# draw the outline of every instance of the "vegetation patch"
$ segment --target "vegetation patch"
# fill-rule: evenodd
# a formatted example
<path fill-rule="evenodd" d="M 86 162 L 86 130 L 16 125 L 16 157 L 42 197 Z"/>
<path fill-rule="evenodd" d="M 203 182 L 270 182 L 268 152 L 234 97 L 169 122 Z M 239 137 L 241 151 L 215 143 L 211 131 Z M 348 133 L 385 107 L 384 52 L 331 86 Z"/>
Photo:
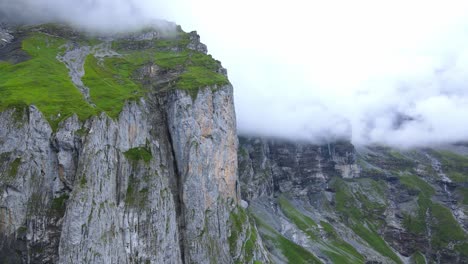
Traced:
<path fill-rule="evenodd" d="M 57 197 L 52 200 L 51 209 L 51 213 L 56 216 L 61 217 L 65 214 L 66 206 L 66 204 L 67 200 L 68 202 L 69 196 L 68 194 L 62 194 L 62 195 Z"/>
<path fill-rule="evenodd" d="M 17 158 L 11 163 L 10 167 L 9 176 L 12 178 L 17 177 L 18 173 L 19 167 L 21 164 L 21 158 Z"/>
<path fill-rule="evenodd" d="M 433 151 L 432 154 L 440 161 L 442 165 L 442 169 L 452 181 L 457 182 L 468 182 L 468 157 L 464 156 L 448 151 Z"/>
<path fill-rule="evenodd" d="M 462 255 L 467 256 L 468 256 L 468 242 L 464 242 L 464 243 L 459 244 L 455 246 L 455 250 L 461 253 Z"/>
<path fill-rule="evenodd" d="M 401 261 L 398 257 L 377 232 L 378 227 L 383 224 L 380 218 L 381 215 L 385 209 L 385 206 L 376 202 L 369 200 L 366 195 L 358 192 L 352 192 L 347 185 L 347 182 L 339 178 L 335 178 L 333 184 L 336 190 L 335 205 L 336 210 L 342 214 L 344 222 L 360 237 L 379 253 L 390 258 L 397 263 L 401 263 Z"/>
<path fill-rule="evenodd" d="M 268 232 L 262 232 L 262 237 L 266 243 L 272 247 L 278 248 L 287 260 L 289 264 L 290 263 L 305 264 L 309 264 L 322 263 L 317 257 L 299 245 L 289 240 L 283 236 L 273 228 L 267 224 L 259 218 L 255 216 L 256 221 L 260 229 L 266 230 Z"/>
<path fill-rule="evenodd" d="M 464 187 L 459 187 L 461 188 L 457 188 L 457 192 L 459 195 L 461 203 L 465 205 L 468 205 L 468 188 Z"/>
<path fill-rule="evenodd" d="M 139 189 L 140 181 L 136 179 L 131 174 L 128 184 L 125 198 L 125 202 L 127 206 L 135 207 L 139 208 L 143 208 L 147 205 L 149 189 L 145 188 Z"/>
<path fill-rule="evenodd" d="M 83 175 L 80 180 L 80 186 L 81 188 L 85 188 L 87 183 L 86 177 Z"/>
<path fill-rule="evenodd" d="M 304 215 L 295 208 L 284 196 L 279 196 L 278 202 L 282 211 L 285 215 L 288 218 L 301 230 L 309 236 L 313 240 L 317 239 L 317 234 L 316 236 L 318 226 L 312 219 Z"/>
<path fill-rule="evenodd" d="M 412 260 L 414 264 L 426 264 L 426 261 L 424 255 L 423 255 L 419 252 L 414 253 L 411 257 L 411 261 Z"/>
<path fill-rule="evenodd" d="M 317 257 L 302 247 L 296 244 L 282 236 L 278 235 L 274 242 L 288 260 L 288 263 L 299 263 L 297 264 L 305 263 L 303 264 L 309 263 L 313 264 L 318 263 L 322 263 Z"/>
<path fill-rule="evenodd" d="M 23 109 L 30 105 L 36 105 L 51 125 L 52 129 L 56 130 L 61 121 L 75 114 L 83 121 L 94 115 L 104 112 L 113 118 L 117 118 L 124 105 L 125 101 L 134 100 L 144 96 L 145 91 L 142 84 L 134 78 L 138 69 L 149 63 L 154 63 L 164 70 L 176 70 L 171 81 L 167 84 L 167 88 L 187 90 L 194 97 L 197 93 L 199 88 L 224 84 L 228 83 L 227 78 L 218 72 L 221 67 L 220 63 L 210 56 L 187 48 L 190 41 L 190 35 L 180 30 L 172 36 L 165 36 L 165 39 L 147 40 L 143 41 L 119 40 L 113 42 L 112 46 L 120 51 L 124 56 L 102 58 L 98 59 L 91 54 L 85 59 L 85 74 L 81 81 L 90 89 L 90 98 L 93 104 L 88 104 L 79 90 L 72 82 L 65 64 L 57 60 L 57 55 L 64 53 L 66 48 L 65 44 L 71 40 L 82 45 L 96 45 L 100 42 L 94 38 L 90 38 L 70 28 L 52 24 L 33 27 L 26 27 L 22 29 L 25 35 L 22 45 L 22 50 L 28 54 L 28 60 L 15 64 L 0 60 L 0 91 L 2 95 L 0 99 L 0 111 L 14 108 L 18 120 L 22 121 Z"/>
<path fill-rule="evenodd" d="M 66 42 L 64 39 L 47 35 L 40 33 L 33 33 L 23 41 L 22 47 L 31 57 L 31 59 L 17 64 L 12 64 L 8 62 L 0 62 L 0 92 L 2 95 L 0 98 L 0 112 L 10 108 L 15 108 L 19 105 L 36 105 L 50 123 L 52 128 L 55 129 L 60 121 L 65 119 L 76 113 L 81 120 L 85 120 L 96 112 L 90 105 L 85 102 L 81 93 L 73 84 L 68 74 L 68 70 L 65 65 L 56 59 L 57 54 L 64 51 L 62 47 Z"/>
<path fill-rule="evenodd" d="M 118 58 L 114 57 L 110 58 L 104 58 L 101 62 L 92 55 L 89 55 L 86 60 L 85 65 L 85 75 L 83 78 L 83 82 L 90 90 L 90 96 L 91 100 L 96 106 L 98 112 L 106 112 L 111 118 L 117 118 L 123 108 L 125 101 L 135 100 L 143 96 L 141 87 L 132 80 L 131 75 L 137 67 L 123 58 Z"/>
<path fill-rule="evenodd" d="M 331 224 L 328 223 L 321 220 L 320 224 L 324 230 L 327 234 L 327 237 L 330 242 L 325 245 L 329 245 L 330 250 L 325 250 L 325 252 L 330 259 L 331 259 L 333 263 L 340 264 L 356 263 L 356 264 L 365 262 L 365 257 L 360 254 L 354 247 L 340 238 Z"/>
<path fill-rule="evenodd" d="M 237 209 L 232 211 L 230 215 L 231 230 L 231 234 L 228 238 L 230 250 L 233 255 L 237 249 L 237 241 L 239 236 L 243 231 L 243 226 L 248 220 L 247 215 L 244 209 L 240 207 L 237 207 Z"/>
<path fill-rule="evenodd" d="M 129 151 L 124 152 L 125 157 L 129 160 L 134 162 L 143 161 L 147 163 L 152 159 L 152 154 L 150 150 L 148 148 L 144 147 L 137 147 L 139 148 L 134 148 L 127 150 Z"/>
<path fill-rule="evenodd" d="M 432 238 L 432 242 L 433 246 L 440 247 L 446 247 L 450 242 L 455 241 L 461 241 L 466 239 L 467 237 L 463 230 L 458 223 L 454 218 L 451 211 L 447 208 L 437 203 L 433 203 L 431 207 L 431 212 L 434 219 L 431 228 L 433 232 Z"/>
<path fill-rule="evenodd" d="M 431 244 L 436 248 L 443 248 L 453 241 L 462 241 L 467 238 L 467 236 L 454 218 L 450 209 L 440 204 L 432 202 L 431 198 L 435 193 L 435 189 L 426 182 L 415 175 L 407 174 L 400 177 L 400 183 L 408 189 L 418 191 L 418 210 L 416 216 L 409 215 L 405 215 L 403 224 L 408 231 L 417 234 L 425 234 L 425 233 L 429 227 L 432 233 L 432 239 Z"/>
<path fill-rule="evenodd" d="M 218 85 L 224 85 L 229 83 L 226 76 L 209 70 L 203 67 L 195 66 L 191 66 L 182 74 L 181 74 L 177 81 L 176 86 L 177 88 L 185 90 L 189 92 L 192 97 L 196 97 L 199 89 L 204 87 Z"/>
<path fill-rule="evenodd" d="M 228 84 L 229 82 L 226 76 L 218 72 L 221 67 L 220 62 L 214 59 L 209 55 L 186 48 L 189 43 L 188 34 L 184 33 L 179 33 L 179 37 L 175 39 L 168 39 L 156 40 L 150 45 L 146 44 L 147 48 L 133 49 L 125 49 L 126 45 L 131 45 L 122 43 L 115 45 L 118 51 L 122 53 L 127 61 L 134 65 L 142 66 L 149 63 L 153 63 L 157 65 L 163 70 L 168 71 L 173 70 L 177 70 L 177 76 L 168 88 L 180 89 L 185 90 L 193 97 L 196 97 L 199 89 L 204 87 Z"/>
<path fill-rule="evenodd" d="M 415 175 L 409 174 L 405 174 L 399 178 L 401 184 L 410 190 L 418 192 L 418 210 L 416 213 L 416 217 L 408 214 L 404 216 L 403 224 L 406 229 L 411 232 L 417 234 L 423 234 L 427 231 L 426 216 L 428 211 L 432 204 L 431 197 L 435 192 L 432 186 L 431 186 L 426 182 Z"/>

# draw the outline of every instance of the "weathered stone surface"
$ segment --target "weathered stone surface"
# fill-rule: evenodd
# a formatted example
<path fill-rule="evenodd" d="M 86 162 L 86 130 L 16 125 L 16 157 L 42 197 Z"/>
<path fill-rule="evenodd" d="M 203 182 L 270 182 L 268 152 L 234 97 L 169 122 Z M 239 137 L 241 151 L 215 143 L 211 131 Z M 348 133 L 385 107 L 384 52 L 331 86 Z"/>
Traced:
<path fill-rule="evenodd" d="M 297 143 L 278 140 L 270 140 L 255 138 L 250 139 L 246 138 L 240 138 L 241 144 L 239 152 L 240 173 L 243 185 L 241 189 L 243 198 L 250 199 L 260 196 L 267 195 L 271 195 L 275 192 L 290 192 L 296 195 L 305 195 L 325 189 L 327 180 L 334 176 L 339 176 L 345 178 L 351 178 L 359 176 L 359 169 L 355 162 L 355 152 L 354 147 L 350 144 L 345 142 L 341 142 L 319 146 L 310 144 Z"/>
<path fill-rule="evenodd" d="M 126 103 L 118 118 L 110 118 L 104 113 L 82 122 L 75 116 L 64 119 L 54 132 L 46 119 L 35 106 L 7 110 L 0 113 L 0 263 L 231 263 L 242 258 L 247 264 L 259 260 L 268 264 L 268 257 L 255 228 L 247 216 L 240 222 L 233 223 L 232 214 L 240 209 L 240 196 L 237 173 L 237 152 L 238 144 L 232 85 L 201 87 L 197 95 L 172 88 L 161 91 L 150 85 L 162 81 L 173 82 L 183 72 L 179 70 L 161 73 L 155 65 L 145 65 L 135 73 L 135 80 L 141 81 L 148 92 L 144 98 Z M 65 52 L 57 57 L 68 67 L 72 81 L 90 103 L 88 89 L 81 80 L 84 74 L 83 64 L 87 55 L 92 53 L 96 56 L 117 56 L 106 43 L 94 47 L 64 46 Z M 192 32 L 189 47 L 206 53 L 206 46 L 200 42 L 197 34 Z M 257 237 L 255 247 L 230 249 L 231 242 L 242 245 L 252 236 Z M 138 41 L 160 38 L 154 31 L 128 37 Z M 12 42 L 0 49 L 0 60 L 13 49 L 21 48 Z"/>
<path fill-rule="evenodd" d="M 233 98 L 232 87 L 229 85 L 221 87 L 213 94 L 210 89 L 205 89 L 199 92 L 195 100 L 185 92 L 177 91 L 169 98 L 168 119 L 176 159 L 181 195 L 180 199 L 185 231 L 183 238 L 187 247 L 185 253 L 185 262 L 190 263 L 200 263 L 209 258 L 218 263 L 228 263 L 230 258 L 228 249 L 219 245 L 227 245 L 228 225 L 229 213 L 238 202 L 237 179 L 237 141 L 235 116 L 233 110 Z"/>
<path fill-rule="evenodd" d="M 468 222 L 466 201 L 464 196 L 465 182 L 450 180 L 448 171 L 452 170 L 452 175 L 463 175 L 467 167 L 465 158 L 439 150 L 419 149 L 405 151 L 378 146 L 354 148 L 350 143 L 344 142 L 322 145 L 315 145 L 302 142 L 289 142 L 281 140 L 241 137 L 238 156 L 242 198 L 249 201 L 249 210 L 260 223 L 259 229 L 273 261 L 278 264 L 292 262 L 283 244 L 284 238 L 302 247 L 291 254 L 300 255 L 307 251 L 325 263 L 336 263 L 339 254 L 350 263 L 413 263 L 411 259 L 418 255 L 436 263 L 467 263 L 468 259 L 462 248 L 468 241 L 466 229 Z M 347 250 L 350 246 L 356 250 L 352 255 L 360 254 L 362 259 L 353 259 Z M 446 235 L 452 228 L 459 231 Z M 457 147 L 458 153 L 465 153 Z M 341 247 L 346 242 L 349 246 Z"/>
<path fill-rule="evenodd" d="M 0 114 L 1 192 L 1 233 L 3 237 L 0 254 L 5 260 L 28 263 L 146 263 L 229 263 L 233 261 L 228 241 L 231 232 L 230 215 L 240 201 L 237 179 L 237 142 L 232 87 L 228 85 L 214 89 L 203 89 L 195 100 L 185 92 L 175 91 L 163 96 L 126 104 L 118 119 L 114 120 L 103 114 L 82 123 L 74 116 L 63 121 L 55 133 L 36 108 L 9 110 Z M 152 155 L 149 161 L 132 159 L 125 152 L 137 148 L 147 149 Z M 21 161 L 14 170 L 16 158 Z"/>

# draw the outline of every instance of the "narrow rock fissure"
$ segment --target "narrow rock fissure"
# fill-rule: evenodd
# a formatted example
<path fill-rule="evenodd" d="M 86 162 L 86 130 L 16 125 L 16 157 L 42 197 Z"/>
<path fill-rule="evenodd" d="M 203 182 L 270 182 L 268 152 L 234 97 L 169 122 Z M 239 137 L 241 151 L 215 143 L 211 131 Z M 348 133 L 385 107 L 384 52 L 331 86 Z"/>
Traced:
<path fill-rule="evenodd" d="M 178 241 L 182 264 L 185 264 L 185 216 L 183 206 L 182 192 L 183 194 L 181 174 L 178 169 L 178 162 L 175 154 L 174 143 L 172 136 L 170 132 L 166 109 L 166 101 L 168 96 L 167 92 L 162 94 L 158 94 L 149 101 L 155 104 L 153 107 L 155 108 L 153 118 L 155 118 L 160 135 L 166 135 L 165 139 L 167 140 L 168 145 L 167 149 L 168 153 L 168 158 L 172 159 L 173 173 L 174 173 L 173 177 L 169 177 L 169 185 L 174 202 L 179 240 Z"/>
<path fill-rule="evenodd" d="M 180 173 L 178 169 L 177 158 L 176 160 L 172 137 L 168 128 L 166 127 L 173 162 L 174 170 L 174 179 L 170 185 L 176 210 L 176 218 L 179 236 L 179 243 L 181 258 L 182 263 L 185 264 L 185 249 L 184 245 L 185 219 L 183 207 L 183 203 L 182 194 L 183 192 Z"/>

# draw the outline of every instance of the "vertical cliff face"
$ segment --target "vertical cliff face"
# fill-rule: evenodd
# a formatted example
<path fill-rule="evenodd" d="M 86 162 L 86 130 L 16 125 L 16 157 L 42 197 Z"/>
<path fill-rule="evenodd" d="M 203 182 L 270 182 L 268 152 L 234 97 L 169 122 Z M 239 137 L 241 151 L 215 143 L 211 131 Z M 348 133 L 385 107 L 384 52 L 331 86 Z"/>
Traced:
<path fill-rule="evenodd" d="M 53 25 L 9 31 L 11 38 L 0 46 L 0 71 L 4 77 L 0 79 L 0 91 L 7 96 L 1 100 L 0 129 L 0 263 L 223 263 L 265 261 L 267 256 L 260 242 L 244 247 L 258 232 L 238 204 L 240 200 L 237 179 L 237 141 L 232 86 L 227 82 L 220 64 L 206 54 L 206 48 L 195 33 L 188 34 L 178 31 L 177 36 L 165 38 L 157 31 L 147 31 L 102 43 L 87 39 L 75 31 Z M 25 69 L 38 66 L 33 62 L 47 58 L 49 75 L 33 81 L 12 78 Z M 14 49 L 26 56 L 23 62 L 8 60 L 14 37 L 22 44 Z M 42 98 L 40 92 L 48 92 L 50 97 Z M 43 102 L 53 97 L 56 101 Z M 54 92 L 61 92 L 59 99 Z"/>
<path fill-rule="evenodd" d="M 468 227 L 467 185 L 468 151 L 465 145 L 451 146 L 446 149 L 417 149 L 404 151 L 378 146 L 355 148 L 350 143 L 342 142 L 321 145 L 254 138 L 240 138 L 239 169 L 242 197 L 248 200 L 250 213 L 256 220 L 262 238 L 275 263 L 467 263 Z"/>
<path fill-rule="evenodd" d="M 327 183 L 332 177 L 353 178 L 359 176 L 359 168 L 356 163 L 356 155 L 354 146 L 347 142 L 340 142 L 323 145 L 321 146 L 298 142 L 298 143 L 257 138 L 241 138 L 241 147 L 239 153 L 240 173 L 243 185 L 241 185 L 242 197 L 249 200 L 261 196 L 272 196 L 276 193 L 293 193 L 297 195 L 306 195 L 315 193 L 327 188 Z"/>

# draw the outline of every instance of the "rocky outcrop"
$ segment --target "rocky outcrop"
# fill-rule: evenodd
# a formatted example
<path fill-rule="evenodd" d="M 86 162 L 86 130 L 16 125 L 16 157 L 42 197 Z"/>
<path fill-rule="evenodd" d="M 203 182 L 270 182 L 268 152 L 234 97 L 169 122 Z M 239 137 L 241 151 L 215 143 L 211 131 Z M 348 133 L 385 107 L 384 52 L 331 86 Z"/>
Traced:
<path fill-rule="evenodd" d="M 233 98 L 233 89 L 230 84 L 201 87 L 193 94 L 173 87 L 161 90 L 151 85 L 163 78 L 170 84 L 183 72 L 179 69 L 166 76 L 167 72 L 154 70 L 155 65 L 145 65 L 136 72 L 134 78 L 141 81 L 147 92 L 144 98 L 127 101 L 117 118 L 112 118 L 103 113 L 83 121 L 75 115 L 62 121 L 54 129 L 35 105 L 11 107 L 0 114 L 0 263 L 232 263 L 241 259 L 250 264 L 257 260 L 267 262 L 269 258 L 260 241 L 249 248 L 233 246 L 244 245 L 252 237 L 258 237 L 256 228 L 248 217 L 238 218 L 240 197 L 237 176 L 237 155 L 238 143 Z M 68 51 L 58 57 L 68 66 L 75 85 L 83 92 L 85 98 L 89 95 L 80 79 L 83 75 L 83 61 L 90 50 L 68 46 Z M 198 35 L 191 34 L 190 41 L 192 48 L 206 52 L 206 46 L 200 43 Z M 148 32 L 140 38 L 147 39 Z"/>

